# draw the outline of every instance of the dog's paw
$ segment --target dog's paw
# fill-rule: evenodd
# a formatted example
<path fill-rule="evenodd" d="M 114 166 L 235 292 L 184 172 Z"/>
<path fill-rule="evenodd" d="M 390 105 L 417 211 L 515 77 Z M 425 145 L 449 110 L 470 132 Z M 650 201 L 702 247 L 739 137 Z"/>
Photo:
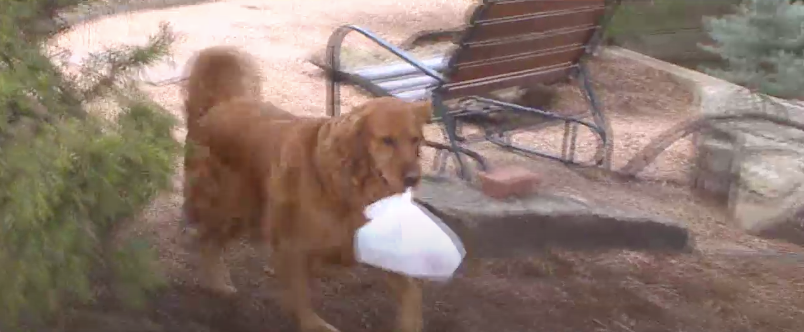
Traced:
<path fill-rule="evenodd" d="M 200 283 L 203 288 L 217 295 L 222 296 L 229 296 L 233 295 L 237 293 L 237 288 L 233 286 L 227 275 L 217 275 L 213 274 L 202 278 Z"/>
<path fill-rule="evenodd" d="M 231 285 L 223 285 L 216 288 L 216 292 L 217 292 L 222 295 L 227 296 L 233 295 L 237 293 L 237 288 Z"/>
<path fill-rule="evenodd" d="M 408 322 L 404 323 L 400 323 L 397 327 L 395 331 L 398 332 L 421 332 L 423 329 L 423 327 L 420 320 L 419 322 L 411 323 Z"/>
<path fill-rule="evenodd" d="M 237 292 L 237 288 L 231 285 L 225 284 L 217 284 L 215 285 L 203 285 L 204 288 L 213 293 L 217 295 L 227 297 L 235 295 Z"/>
<path fill-rule="evenodd" d="M 308 328 L 303 331 L 305 332 L 340 332 L 338 329 L 328 323 L 324 322 L 323 324 L 316 326 L 308 327 Z"/>
<path fill-rule="evenodd" d="M 340 332 L 339 330 L 319 317 L 316 317 L 310 321 L 303 323 L 300 330 L 303 332 Z"/>

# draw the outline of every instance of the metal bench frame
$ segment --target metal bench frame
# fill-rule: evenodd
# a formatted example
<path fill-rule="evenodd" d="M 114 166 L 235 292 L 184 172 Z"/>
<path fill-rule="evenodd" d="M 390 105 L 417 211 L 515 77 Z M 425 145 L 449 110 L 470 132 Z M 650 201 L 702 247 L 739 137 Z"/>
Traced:
<path fill-rule="evenodd" d="M 599 142 L 594 165 L 599 166 L 608 161 L 608 145 L 612 143 L 606 131 L 607 125 L 598 100 L 591 86 L 589 70 L 584 63 L 601 41 L 603 32 L 620 0 L 605 0 L 606 12 L 594 31 L 591 39 L 585 46 L 585 51 L 578 63 L 558 69 L 570 70 L 569 76 L 578 80 L 580 87 L 589 103 L 592 122 L 585 121 L 578 117 L 568 117 L 542 110 L 475 95 L 458 98 L 458 105 L 470 100 L 487 106 L 481 110 L 451 109 L 446 105 L 443 96 L 450 88 L 448 80 L 445 76 L 423 63 L 400 48 L 389 43 L 370 31 L 354 25 L 345 25 L 337 28 L 329 38 L 326 53 L 326 66 L 330 71 L 327 82 L 327 115 L 336 116 L 340 114 L 340 81 L 353 82 L 366 89 L 375 96 L 390 95 L 366 79 L 341 70 L 340 54 L 343 40 L 349 33 L 357 32 L 375 43 L 437 82 L 431 91 L 431 97 L 434 110 L 433 121 L 443 123 L 442 129 L 449 145 L 432 143 L 427 145 L 438 150 L 434 167 L 443 171 L 446 165 L 446 150 L 453 154 L 459 168 L 459 177 L 469 180 L 470 176 L 462 154 L 475 160 L 481 171 L 488 168 L 487 162 L 477 153 L 463 146 L 470 141 L 466 138 L 458 135 L 460 118 L 475 114 L 502 111 L 535 113 L 551 119 L 564 121 L 564 134 L 561 155 L 557 156 L 514 144 L 510 139 L 510 134 L 527 128 L 497 133 L 486 130 L 482 138 L 507 150 L 526 155 L 535 155 L 570 164 L 581 165 L 574 159 L 578 125 L 585 126 L 598 136 Z M 457 44 L 462 45 L 471 37 L 475 29 L 474 22 L 480 17 L 487 6 L 496 2 L 512 2 L 506 1 L 484 0 L 474 12 L 465 31 Z M 460 48 L 450 58 L 447 69 L 454 67 Z M 547 68 L 545 74 L 551 69 Z"/>

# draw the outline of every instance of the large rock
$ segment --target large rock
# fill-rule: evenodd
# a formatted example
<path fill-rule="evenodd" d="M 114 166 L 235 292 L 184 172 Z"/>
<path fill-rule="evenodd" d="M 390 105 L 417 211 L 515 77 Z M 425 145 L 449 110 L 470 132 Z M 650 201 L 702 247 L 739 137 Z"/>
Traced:
<path fill-rule="evenodd" d="M 804 167 L 804 155 L 801 151 L 775 150 L 776 153 L 753 154 L 743 151 L 742 159 L 739 165 L 739 181 L 732 186 L 729 204 L 734 221 L 737 225 L 751 234 L 768 237 L 784 239 L 804 246 L 804 223 L 801 215 L 804 199 Z"/>
<path fill-rule="evenodd" d="M 736 171 L 739 161 L 738 156 L 738 150 L 742 148 L 741 141 L 729 133 L 714 128 L 694 135 L 694 142 L 697 154 L 691 180 L 693 188 L 699 193 L 723 204 L 727 203 L 734 181 L 738 175 Z"/>
<path fill-rule="evenodd" d="M 804 132 L 795 128 L 760 122 L 734 122 L 717 125 L 717 130 L 729 132 L 734 139 L 732 152 L 733 168 L 718 176 L 722 178 L 730 177 L 733 181 L 730 185 L 728 203 L 735 225 L 751 234 L 767 237 L 784 239 L 795 243 L 804 244 L 804 233 L 801 219 L 796 216 L 804 199 L 804 137 Z M 700 92 L 701 112 L 705 114 L 742 113 L 768 113 L 804 124 L 804 108 L 798 103 L 755 94 L 748 90 L 723 81 L 714 81 L 702 85 Z M 699 149 L 705 144 L 710 144 L 716 140 L 712 136 L 700 141 Z M 699 159 L 709 159 L 710 163 L 714 162 L 711 155 L 699 154 Z"/>
<path fill-rule="evenodd" d="M 598 206 L 565 196 L 538 194 L 525 198 L 501 201 L 488 198 L 477 190 L 457 180 L 440 179 L 424 181 L 416 193 L 416 199 L 442 219 L 465 241 L 468 251 L 475 257 L 498 257 L 526 253 L 548 246 L 591 250 L 598 249 L 667 250 L 672 251 L 691 249 L 691 236 L 686 228 L 679 223 L 671 220 L 648 216 L 635 212 L 616 209 L 610 206 Z"/>

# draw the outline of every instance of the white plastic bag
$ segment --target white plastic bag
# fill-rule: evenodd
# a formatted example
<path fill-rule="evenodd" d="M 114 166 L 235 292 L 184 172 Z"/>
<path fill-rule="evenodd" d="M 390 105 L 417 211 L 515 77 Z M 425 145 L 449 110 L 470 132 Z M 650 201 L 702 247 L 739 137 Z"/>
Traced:
<path fill-rule="evenodd" d="M 441 221 L 436 217 L 426 213 L 412 201 L 412 192 L 409 188 L 405 193 L 384 198 L 368 206 L 364 212 L 369 222 L 360 228 L 355 234 L 355 254 L 358 261 L 379 268 L 417 278 L 437 280 L 448 280 L 460 265 L 465 253 L 463 246 L 457 236 Z"/>

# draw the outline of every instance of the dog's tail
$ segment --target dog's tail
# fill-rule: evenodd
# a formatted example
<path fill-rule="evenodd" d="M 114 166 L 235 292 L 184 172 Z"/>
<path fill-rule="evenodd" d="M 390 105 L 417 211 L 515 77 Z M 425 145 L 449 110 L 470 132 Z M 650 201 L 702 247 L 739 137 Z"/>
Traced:
<path fill-rule="evenodd" d="M 187 80 L 185 88 L 185 108 L 188 124 L 194 123 L 211 109 L 217 105 L 233 99 L 242 97 L 253 98 L 260 98 L 262 87 L 262 79 L 256 59 L 249 54 L 237 48 L 228 46 L 212 46 L 199 51 L 188 63 L 187 67 L 190 72 L 186 74 Z"/>

